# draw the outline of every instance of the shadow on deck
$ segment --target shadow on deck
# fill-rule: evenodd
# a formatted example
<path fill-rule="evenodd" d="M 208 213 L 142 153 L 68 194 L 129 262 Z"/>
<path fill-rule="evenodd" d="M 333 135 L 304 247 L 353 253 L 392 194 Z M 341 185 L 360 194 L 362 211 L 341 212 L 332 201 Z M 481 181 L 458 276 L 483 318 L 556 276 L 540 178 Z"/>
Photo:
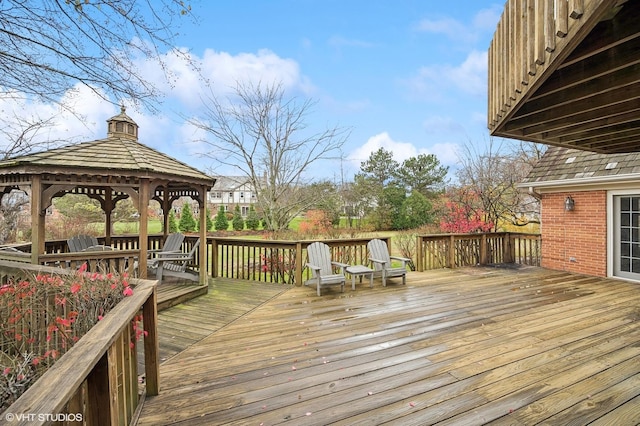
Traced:
<path fill-rule="evenodd" d="M 355 291 L 329 288 L 318 298 L 314 288 L 212 280 L 208 294 L 159 313 L 160 349 L 164 360 L 160 369 L 160 395 L 146 399 L 138 425 L 181 424 L 270 424 L 315 425 L 393 424 L 412 425 L 445 424 L 570 424 L 634 425 L 640 423 L 640 284 L 540 269 L 467 268 L 409 274 L 406 287 L 395 280 L 384 289 L 377 279 L 373 289 L 360 283 Z"/>

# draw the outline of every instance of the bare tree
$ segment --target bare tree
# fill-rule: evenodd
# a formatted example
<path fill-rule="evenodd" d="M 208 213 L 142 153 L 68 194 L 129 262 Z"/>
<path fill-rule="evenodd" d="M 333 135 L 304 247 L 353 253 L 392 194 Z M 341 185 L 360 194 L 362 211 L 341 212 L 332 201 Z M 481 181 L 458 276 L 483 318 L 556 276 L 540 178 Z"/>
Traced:
<path fill-rule="evenodd" d="M 34 151 L 49 149 L 60 145 L 65 141 L 49 137 L 49 131 L 55 124 L 55 115 L 44 119 L 37 116 L 22 116 L 14 111 L 12 116 L 3 117 L 3 126 L 0 127 L 0 159 L 5 159 L 28 154 Z"/>
<path fill-rule="evenodd" d="M 457 172 L 459 187 L 455 193 L 457 202 L 464 205 L 473 213 L 484 215 L 486 223 L 492 223 L 496 231 L 502 220 L 519 227 L 532 223 L 539 223 L 539 215 L 534 214 L 538 209 L 536 200 L 521 190 L 517 186 L 529 172 L 535 161 L 531 156 L 532 151 L 541 154 L 541 151 L 522 145 L 520 150 L 509 147 L 505 148 L 502 143 L 498 143 L 492 138 L 486 146 L 484 152 L 478 153 L 471 143 L 465 145 L 459 159 L 462 166 Z"/>
<path fill-rule="evenodd" d="M 14 112 L 13 116 L 7 116 L 2 119 L 3 124 L 0 128 L 0 159 L 5 160 L 12 157 L 28 154 L 39 149 L 45 149 L 60 145 L 62 141 L 48 137 L 48 132 L 54 124 L 55 116 L 43 119 L 37 116 L 23 117 Z M 0 204 L 0 244 L 15 241 L 20 213 L 29 202 L 29 198 L 21 191 L 14 190 L 13 192 L 4 195 Z"/>
<path fill-rule="evenodd" d="M 41 0 L 37 2 L 25 0 L 2 0 L 0 4 L 0 83 L 3 97 L 18 96 L 22 94 L 48 102 L 61 102 L 59 97 L 79 83 L 88 87 L 106 100 L 128 98 L 145 103 L 146 107 L 154 108 L 150 100 L 159 95 L 156 89 L 141 73 L 141 68 L 136 65 L 137 61 L 155 60 L 168 73 L 160 58 L 160 48 L 170 48 L 175 34 L 175 17 L 190 15 L 190 7 L 180 0 L 118 0 L 110 1 L 88 0 Z"/>
<path fill-rule="evenodd" d="M 232 96 L 220 101 L 213 93 L 205 101 L 205 108 L 200 118 L 190 120 L 191 124 L 205 132 L 209 137 L 203 141 L 211 148 L 205 154 L 221 164 L 231 166 L 247 177 L 257 192 L 257 204 L 265 220 L 267 229 L 276 232 L 285 230 L 293 217 L 314 204 L 314 191 L 303 191 L 306 184 L 305 173 L 313 163 L 336 157 L 350 132 L 344 128 L 332 127 L 314 134 L 308 131 L 306 121 L 314 104 L 313 100 L 286 99 L 282 84 L 275 83 L 268 85 L 248 83 L 238 83 Z"/>

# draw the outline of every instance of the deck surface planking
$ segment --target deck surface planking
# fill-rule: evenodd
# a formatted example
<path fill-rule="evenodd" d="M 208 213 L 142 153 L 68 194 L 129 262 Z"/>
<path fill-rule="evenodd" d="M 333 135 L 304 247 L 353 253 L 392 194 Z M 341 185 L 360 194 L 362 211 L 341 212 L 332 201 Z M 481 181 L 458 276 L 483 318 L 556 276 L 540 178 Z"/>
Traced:
<path fill-rule="evenodd" d="M 193 341 L 161 365 L 161 395 L 147 399 L 138 424 L 231 424 L 344 425 L 511 424 L 605 424 L 634 425 L 640 423 L 640 284 L 533 268 L 519 270 L 492 268 L 469 268 L 409 274 L 406 287 L 395 279 L 384 289 L 377 278 L 373 289 L 358 283 L 356 291 L 327 288 L 319 298 L 312 287 L 296 287 L 270 294 L 256 283 L 243 287 L 234 282 L 216 281 L 217 291 L 161 313 L 160 334 Z"/>

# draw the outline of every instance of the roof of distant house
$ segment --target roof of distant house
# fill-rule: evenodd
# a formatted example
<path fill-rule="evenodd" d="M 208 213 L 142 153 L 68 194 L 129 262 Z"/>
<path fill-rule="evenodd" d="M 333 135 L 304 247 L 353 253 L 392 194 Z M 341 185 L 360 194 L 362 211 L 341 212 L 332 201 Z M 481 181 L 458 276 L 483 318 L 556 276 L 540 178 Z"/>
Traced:
<path fill-rule="evenodd" d="M 244 185 L 251 185 L 249 177 L 245 176 L 215 176 L 216 181 L 212 190 L 217 191 L 226 191 L 235 190 Z"/>

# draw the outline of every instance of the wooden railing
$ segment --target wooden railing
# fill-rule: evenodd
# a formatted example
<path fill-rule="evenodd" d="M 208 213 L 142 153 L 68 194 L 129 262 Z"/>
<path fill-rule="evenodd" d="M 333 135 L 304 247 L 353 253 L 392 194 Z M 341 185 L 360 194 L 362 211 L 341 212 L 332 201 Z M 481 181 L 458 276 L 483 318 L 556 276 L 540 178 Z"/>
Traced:
<path fill-rule="evenodd" d="M 419 236 L 417 243 L 416 263 L 418 272 L 434 269 L 493 264 L 508 263 L 524 264 L 534 266 L 540 266 L 541 248 L 540 236 L 536 234 L 504 233 L 490 233 L 486 234 L 444 234 Z"/>
<path fill-rule="evenodd" d="M 238 238 L 208 238 L 207 243 L 209 258 L 211 262 L 209 269 L 211 276 L 266 282 L 271 282 L 300 285 L 310 277 L 310 270 L 304 266 L 308 263 L 307 247 L 315 241 L 285 241 L 263 240 L 250 240 Z M 350 264 L 368 264 L 367 244 L 371 238 L 342 239 L 321 240 L 330 247 L 332 260 Z M 380 238 L 386 241 L 389 245 L 389 238 Z"/>
<path fill-rule="evenodd" d="M 72 347 L 5 411 L 4 420 L 9 412 L 13 425 L 41 425 L 55 423 L 50 420 L 69 420 L 68 424 L 129 424 L 133 418 L 140 401 L 137 365 L 136 337 L 133 323 L 141 310 L 143 317 L 144 340 L 145 390 L 146 395 L 157 395 L 159 391 L 159 366 L 157 332 L 156 281 L 132 280 L 134 291 L 133 295 L 124 299 L 114 308 Z M 58 268 L 39 267 L 0 261 L 0 275 L 5 279 L 10 276 L 22 277 L 25 270 L 59 274 L 64 273 Z"/>
<path fill-rule="evenodd" d="M 198 250 L 206 248 L 209 261 L 208 268 L 210 276 L 264 282 L 270 282 L 300 285 L 309 279 L 310 271 L 305 266 L 308 260 L 305 248 L 314 241 L 291 241 L 208 237 L 205 245 L 200 245 Z M 507 233 L 488 233 L 484 234 L 442 234 L 418 236 L 414 261 L 418 271 L 466 266 L 505 263 L 513 263 L 540 266 L 541 250 L 540 236 L 535 234 Z M 137 236 L 112 237 L 112 245 L 120 250 L 92 253 L 53 253 L 40 256 L 41 262 L 51 265 L 74 267 L 88 261 L 90 269 L 102 272 L 105 265 L 118 271 L 130 271 L 136 260 L 138 241 Z M 367 245 L 371 238 L 322 240 L 330 246 L 333 259 L 342 263 L 369 265 Z M 162 247 L 162 235 L 149 236 L 149 249 Z M 198 236 L 188 235 L 183 244 L 183 251 L 188 252 L 196 241 Z M 199 269 L 197 254 L 194 260 L 193 269 Z M 393 248 L 390 238 L 383 238 L 389 247 Z M 57 246 L 54 241 L 50 247 Z"/>
<path fill-rule="evenodd" d="M 521 101 L 527 98 L 527 93 L 538 85 L 547 70 L 551 70 L 560 63 L 580 39 L 579 35 L 588 30 L 597 23 L 598 14 L 610 7 L 616 1 L 606 0 L 508 0 L 505 6 L 489 49 L 488 57 L 489 67 L 489 84 L 488 127 L 493 131 L 504 121 Z"/>

